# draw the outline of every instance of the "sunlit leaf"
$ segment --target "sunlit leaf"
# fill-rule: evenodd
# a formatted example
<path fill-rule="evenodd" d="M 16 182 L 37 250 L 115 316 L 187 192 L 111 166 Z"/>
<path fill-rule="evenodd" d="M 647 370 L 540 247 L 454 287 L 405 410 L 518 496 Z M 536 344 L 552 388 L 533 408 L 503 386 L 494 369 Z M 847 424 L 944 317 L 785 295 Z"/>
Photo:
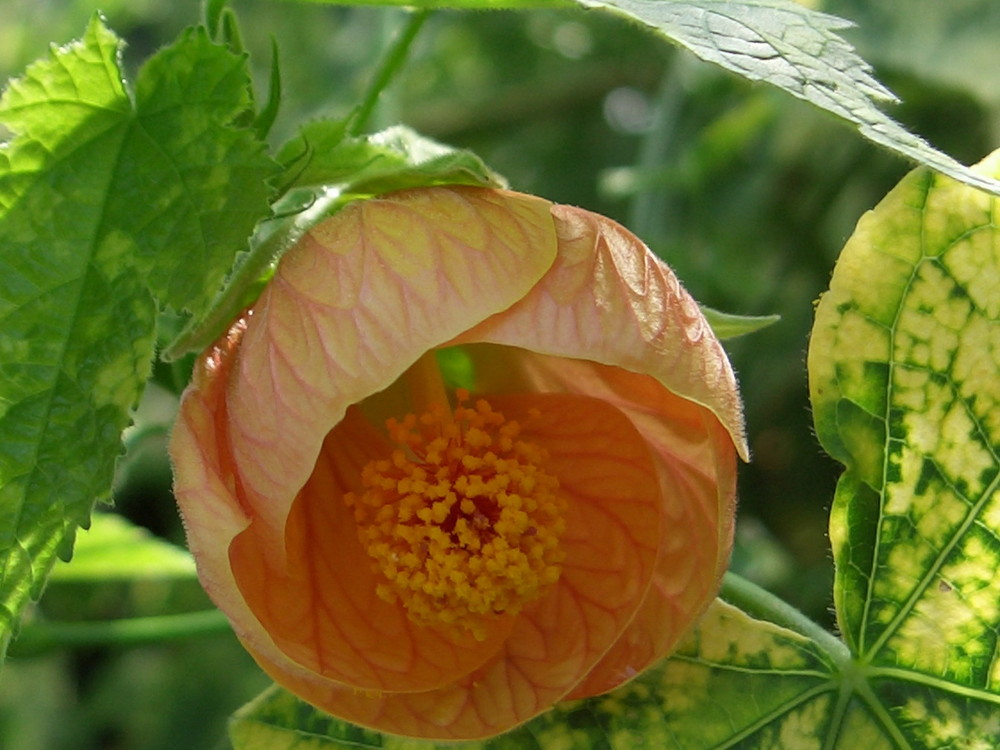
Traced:
<path fill-rule="evenodd" d="M 72 561 L 55 565 L 50 580 L 62 582 L 102 582 L 114 580 L 160 579 L 195 579 L 196 575 L 194 560 L 188 551 L 157 538 L 144 529 L 131 523 L 121 516 L 113 513 L 97 513 L 92 517 L 90 529 L 78 532 Z"/>
<path fill-rule="evenodd" d="M 838 33 L 853 25 L 849 21 L 812 10 L 792 0 L 575 0 L 580 6 L 612 11 L 641 22 L 705 60 L 754 81 L 764 81 L 854 124 L 863 136 L 884 147 L 966 183 L 1000 195 L 1000 182 L 976 173 L 908 131 L 878 108 L 879 102 L 896 102 L 896 97 L 871 75 L 871 68 Z M 376 4 L 403 5 L 425 9 L 442 8 L 505 8 L 566 7 L 562 0 L 379 0 Z M 345 0 L 312 0 L 333 4 L 345 4 Z"/>
<path fill-rule="evenodd" d="M 895 96 L 871 75 L 871 68 L 838 33 L 852 24 L 834 16 L 813 11 L 791 0 L 578 0 L 585 6 L 614 10 L 638 20 L 692 51 L 699 57 L 752 80 L 766 81 L 801 99 L 854 123 L 866 138 L 961 181 L 1000 194 L 1000 182 L 975 173 L 907 131 L 878 108 L 877 103 L 895 101 Z"/>
<path fill-rule="evenodd" d="M 810 384 L 818 436 L 828 452 L 847 466 L 838 486 L 831 519 L 831 536 L 837 568 L 835 594 L 841 630 L 866 670 L 892 733 L 903 747 L 1000 747 L 1000 575 L 1000 460 L 1000 236 L 995 199 L 922 169 L 909 174 L 859 225 L 840 258 L 829 291 L 821 300 L 809 353 Z M 1000 174 L 1000 158 L 996 154 L 980 167 L 984 174 Z"/>
<path fill-rule="evenodd" d="M 245 59 L 209 42 L 203 32 L 193 31 L 151 58 L 137 76 L 133 101 L 123 82 L 119 64 L 120 41 L 96 18 L 81 41 L 58 49 L 10 84 L 0 103 L 0 119 L 16 137 L 0 148 L 0 460 L 0 655 L 26 602 L 39 594 L 57 553 L 68 556 L 74 528 L 85 525 L 94 502 L 108 497 L 121 434 L 146 379 L 153 351 L 157 303 L 198 310 L 207 303 L 252 226 L 267 210 L 267 178 L 274 169 L 251 132 L 229 127 L 230 121 L 250 106 Z"/>
<path fill-rule="evenodd" d="M 574 0 L 293 0 L 297 2 L 309 2 L 317 4 L 390 6 L 400 6 L 414 8 L 461 8 L 474 10 L 523 9 L 552 7 L 561 8 L 572 7 Z"/>
<path fill-rule="evenodd" d="M 141 69 L 136 85 L 135 116 L 127 121 L 128 132 L 122 151 L 116 156 L 124 167 L 117 170 L 110 192 L 114 199 L 108 211 L 136 237 L 133 250 L 141 269 L 152 268 L 147 282 L 159 300 L 176 308 L 200 311 L 214 295 L 237 250 L 243 249 L 254 224 L 267 213 L 269 192 L 266 180 L 277 170 L 250 129 L 228 127 L 230 120 L 250 107 L 246 59 L 210 42 L 201 28 L 186 32 L 180 41 L 154 55 Z"/>

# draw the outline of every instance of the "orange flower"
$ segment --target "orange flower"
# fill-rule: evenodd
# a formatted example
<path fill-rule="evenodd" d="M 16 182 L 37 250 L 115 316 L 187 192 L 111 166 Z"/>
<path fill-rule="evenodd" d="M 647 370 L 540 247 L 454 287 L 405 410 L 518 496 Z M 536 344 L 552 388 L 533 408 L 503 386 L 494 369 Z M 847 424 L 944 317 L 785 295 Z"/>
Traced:
<path fill-rule="evenodd" d="M 739 397 L 729 362 L 692 299 L 641 242 L 618 224 L 589 212 L 502 190 L 436 186 L 354 203 L 314 228 L 284 259 L 260 299 L 198 363 L 172 437 L 176 493 L 203 584 L 264 670 L 283 686 L 335 716 L 387 732 L 441 740 L 494 736 L 544 711 L 558 701 L 608 691 L 667 654 L 713 598 L 728 560 L 733 524 L 736 454 L 746 456 Z M 442 357 L 465 362 L 464 388 L 449 389 L 438 365 Z"/>

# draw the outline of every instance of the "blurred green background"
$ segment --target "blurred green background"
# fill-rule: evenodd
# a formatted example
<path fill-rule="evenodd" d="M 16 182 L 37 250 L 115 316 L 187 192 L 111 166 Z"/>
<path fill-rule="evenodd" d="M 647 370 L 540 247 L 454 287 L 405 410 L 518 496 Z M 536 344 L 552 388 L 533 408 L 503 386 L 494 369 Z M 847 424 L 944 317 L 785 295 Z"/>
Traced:
<path fill-rule="evenodd" d="M 754 85 L 705 65 L 644 30 L 605 13 L 537 10 L 529 12 L 437 12 L 425 25 L 406 68 L 383 98 L 376 127 L 402 122 L 444 142 L 473 149 L 517 189 L 598 211 L 624 222 L 667 260 L 699 301 L 731 313 L 782 315 L 780 324 L 727 345 L 743 386 L 753 462 L 742 469 L 739 534 L 733 566 L 832 628 L 827 514 L 839 468 L 823 455 L 811 432 L 804 361 L 814 302 L 826 286 L 838 251 L 858 220 L 910 167 L 862 140 L 851 127 L 767 86 Z M 112 750 L 227 747 L 223 725 L 228 714 L 268 683 L 230 634 L 221 632 L 152 646 L 29 650 L 15 642 L 0 678 L 0 746 L 6 750 Z M 970 164 L 1000 144 L 1000 5 L 993 0 L 828 0 L 820 8 L 858 23 L 844 34 L 904 101 L 890 112 L 937 147 Z M 280 45 L 285 102 L 271 137 L 279 144 L 306 118 L 345 115 L 363 91 L 385 46 L 406 19 L 403 10 L 239 0 L 235 1 L 263 96 L 273 35 Z M 144 0 L 0 0 L 0 78 L 15 75 L 53 43 L 75 39 L 98 8 L 128 44 L 125 61 L 129 70 L 199 17 L 199 3 Z M 164 436 L 175 407 L 175 393 L 151 386 L 128 441 L 116 490 L 116 510 L 161 537 L 182 545 L 184 536 L 170 495 Z M 35 623 L 194 611 L 209 605 L 191 578 L 153 576 L 125 582 L 90 583 L 67 576 L 53 581 L 31 617 Z"/>

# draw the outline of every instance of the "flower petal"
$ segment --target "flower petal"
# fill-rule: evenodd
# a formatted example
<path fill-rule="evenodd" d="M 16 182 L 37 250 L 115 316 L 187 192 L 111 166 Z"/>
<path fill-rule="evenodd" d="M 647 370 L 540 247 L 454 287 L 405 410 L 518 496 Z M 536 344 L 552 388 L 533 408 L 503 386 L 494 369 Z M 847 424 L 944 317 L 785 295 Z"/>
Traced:
<path fill-rule="evenodd" d="M 644 599 L 655 564 L 661 513 L 658 478 L 646 445 L 626 418 L 611 406 L 586 398 L 558 394 L 490 399 L 505 414 L 522 422 L 524 439 L 542 443 L 550 453 L 548 466 L 558 477 L 570 501 L 564 542 L 568 551 L 561 578 L 546 595 L 522 610 L 505 645 L 488 663 L 452 685 L 426 692 L 365 695 L 299 671 L 290 672 L 258 655 L 263 667 L 279 682 L 321 708 L 353 722 L 391 733 L 438 739 L 472 739 L 496 735 L 548 709 L 584 677 L 620 635 Z M 530 409 L 540 410 L 534 420 L 527 415 Z"/>
<path fill-rule="evenodd" d="M 400 606 L 383 601 L 374 593 L 377 581 L 368 556 L 359 543 L 352 513 L 342 499 L 346 491 L 360 491 L 361 468 L 370 460 L 388 456 L 392 447 L 353 406 L 338 426 L 330 432 L 310 478 L 293 504 L 286 528 L 286 556 L 276 555 L 254 525 L 235 539 L 230 550 L 231 565 L 243 596 L 278 650 L 274 651 L 266 639 L 253 638 L 254 651 L 276 662 L 288 656 L 297 668 L 358 689 L 404 691 L 429 690 L 450 683 L 470 672 L 496 653 L 514 625 L 511 617 L 495 621 L 482 642 L 465 633 L 414 625 Z"/>
<path fill-rule="evenodd" d="M 553 206 L 559 240 L 559 256 L 548 273 L 523 300 L 461 336 L 456 343 L 484 341 L 521 347 L 544 356 L 518 357 L 519 376 L 498 361 L 498 351 L 480 347 L 477 357 L 494 360 L 477 370 L 504 374 L 486 387 L 581 393 L 608 400 L 629 416 L 652 446 L 668 500 L 674 498 L 667 515 L 682 529 L 690 524 L 691 534 L 667 535 L 658 566 L 659 586 L 651 587 L 649 600 L 617 646 L 570 697 L 604 691 L 668 653 L 682 633 L 665 627 L 660 619 L 668 608 L 675 610 L 671 621 L 690 624 L 710 602 L 729 559 L 735 498 L 735 448 L 744 459 L 748 456 L 738 390 L 728 359 L 693 299 L 683 290 L 673 273 L 627 230 L 606 218 L 572 207 Z"/>
<path fill-rule="evenodd" d="M 729 433 L 741 457 L 748 458 L 738 387 L 728 359 L 696 304 L 666 265 L 659 261 L 637 237 L 613 221 L 581 209 L 565 206 L 552 206 L 558 239 L 558 257 L 546 275 L 516 304 L 462 335 L 455 343 L 491 342 L 524 348 L 539 353 L 594 361 L 654 377 L 669 391 L 708 408 Z"/>
<path fill-rule="evenodd" d="M 546 619 L 552 616 L 527 609 L 512 632 L 508 644 L 529 643 L 533 637 L 521 632 L 525 619 L 533 622 L 527 633 L 551 631 L 567 642 L 577 636 L 588 642 L 591 649 L 603 652 L 617 639 L 645 598 L 663 535 L 664 511 L 654 459 L 643 439 L 621 412 L 601 400 L 556 392 L 535 395 L 490 396 L 489 401 L 496 408 L 523 424 L 522 437 L 547 449 L 550 457 L 545 466 L 560 479 L 560 492 L 568 498 L 567 529 L 562 542 L 567 555 L 559 585 L 571 598 L 579 612 L 566 621 L 566 612 L 559 613 L 557 622 Z M 538 416 L 529 414 L 537 408 Z"/>
<path fill-rule="evenodd" d="M 729 434 L 708 409 L 671 393 L 652 377 L 586 361 L 521 352 L 506 347 L 479 344 L 465 347 L 479 374 L 480 386 L 488 392 L 515 390 L 584 394 L 611 404 L 630 419 L 649 446 L 660 483 L 665 522 L 654 583 L 641 610 L 616 645 L 581 685 L 568 697 L 575 698 L 601 693 L 632 677 L 670 652 L 691 623 L 698 618 L 714 597 L 728 562 L 732 539 L 736 492 L 736 453 Z"/>
<path fill-rule="evenodd" d="M 230 541 L 250 525 L 251 517 L 239 499 L 236 487 L 237 480 L 226 436 L 228 428 L 225 388 L 246 323 L 246 318 L 239 318 L 221 340 L 206 352 L 195 365 L 191 385 L 185 394 L 171 435 L 170 452 L 174 465 L 174 493 L 184 521 L 190 550 L 194 556 L 203 588 L 230 618 L 237 636 L 243 636 L 256 621 L 242 598 L 229 565 L 228 554 Z"/>
<path fill-rule="evenodd" d="M 572 699 L 591 696 L 613 689 L 671 653 L 685 633 L 702 614 L 714 598 L 721 578 L 727 567 L 731 548 L 736 494 L 736 454 L 728 435 L 718 422 L 705 412 L 705 437 L 699 450 L 690 441 L 697 430 L 675 429 L 674 461 L 665 461 L 661 450 L 657 462 L 662 495 L 666 503 L 666 528 L 652 584 L 638 613 L 614 646 L 567 698 Z M 692 410 L 701 408 L 688 402 L 687 406 Z"/>
<path fill-rule="evenodd" d="M 343 417 L 346 407 L 388 386 L 423 353 L 512 304 L 532 287 L 552 263 L 556 247 L 548 203 L 537 198 L 501 191 L 458 187 L 411 190 L 353 204 L 316 227 L 282 259 L 274 278 L 255 305 L 228 394 L 232 451 L 241 472 L 245 501 L 279 547 L 284 523 L 295 494 L 310 474 L 325 435 Z"/>

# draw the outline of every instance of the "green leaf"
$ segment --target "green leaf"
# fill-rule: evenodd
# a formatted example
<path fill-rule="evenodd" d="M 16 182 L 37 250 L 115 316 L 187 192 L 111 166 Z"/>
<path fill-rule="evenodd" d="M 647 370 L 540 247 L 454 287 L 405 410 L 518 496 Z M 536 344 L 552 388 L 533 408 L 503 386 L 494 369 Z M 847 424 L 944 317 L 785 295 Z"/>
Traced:
<path fill-rule="evenodd" d="M 149 369 L 156 306 L 127 262 L 128 245 L 95 207 L 108 192 L 112 168 L 125 139 L 129 104 L 117 71 L 118 40 L 95 21 L 82 41 L 31 67 L 25 77 L 11 84 L 0 104 L 0 117 L 20 138 L 0 152 L 0 245 L 3 249 L 0 294 L 0 428 L 4 448 L 0 453 L 0 654 L 21 611 L 30 597 L 37 597 L 56 554 L 76 525 L 84 524 L 95 499 L 107 496 L 120 434 Z"/>
<path fill-rule="evenodd" d="M 871 212 L 862 219 L 839 259 L 830 288 L 819 304 L 809 354 L 810 385 L 817 434 L 827 451 L 847 466 L 836 492 L 831 521 L 831 537 L 836 565 L 835 597 L 841 630 L 869 676 L 901 747 L 995 747 L 1000 745 L 1000 576 L 1000 376 L 1000 235 L 997 200 L 923 169 L 911 173 Z M 984 174 L 1000 174 L 1000 155 L 995 154 L 979 167 Z"/>
<path fill-rule="evenodd" d="M 1000 5 L 992 0 L 965 0 L 961 2 L 941 2 L 937 0 L 909 0 L 905 4 L 892 0 L 835 0 L 827 3 L 828 7 L 854 20 L 859 26 L 851 36 L 868 60 L 896 71 L 908 71 L 921 78 L 968 92 L 991 105 L 1000 104 L 1000 89 L 997 85 L 996 66 L 996 41 L 1000 32 Z"/>
<path fill-rule="evenodd" d="M 0 544 L 0 657 L 26 603 L 39 595 L 57 554 L 68 557 L 75 527 L 86 524 L 95 501 L 108 498 L 121 435 L 150 371 L 158 303 L 199 311 L 206 305 L 255 222 L 268 211 L 266 178 L 275 170 L 250 132 L 228 126 L 250 103 L 245 59 L 209 42 L 202 31 L 191 32 L 153 57 L 139 73 L 132 102 L 119 71 L 120 40 L 95 17 L 82 40 L 56 50 L 9 85 L 0 102 L 0 119 L 16 137 L 0 148 Z"/>
<path fill-rule="evenodd" d="M 906 130 L 880 110 L 876 103 L 895 101 L 895 96 L 871 75 L 871 68 L 836 32 L 852 26 L 848 21 L 811 10 L 791 0 L 578 0 L 584 6 L 615 11 L 643 23 L 706 60 L 754 81 L 765 81 L 855 124 L 865 137 L 882 146 L 968 184 L 1000 195 L 1000 182 L 974 172 Z"/>
<path fill-rule="evenodd" d="M 746 316 L 722 312 L 706 306 L 701 306 L 701 310 L 716 336 L 723 340 L 734 338 L 750 334 L 770 326 L 780 321 L 780 315 L 752 316 Z"/>
<path fill-rule="evenodd" d="M 198 27 L 150 59 L 141 69 L 136 86 L 136 110 L 119 160 L 124 166 L 112 188 L 117 221 L 129 226 L 136 240 L 132 247 L 141 269 L 149 268 L 147 282 L 162 303 L 197 313 L 205 308 L 216 292 L 237 251 L 243 249 L 254 225 L 268 213 L 269 188 L 267 182 L 277 169 L 250 128 L 231 128 L 228 123 L 251 108 L 246 58 L 209 41 L 204 30 Z"/>
<path fill-rule="evenodd" d="M 161 579 L 193 579 L 197 577 L 194 561 L 188 551 L 155 537 L 146 530 L 131 523 L 121 516 L 113 513 L 98 513 L 93 516 L 89 529 L 77 534 L 72 561 L 55 565 L 50 580 L 61 582 L 104 582 L 114 580 Z"/>
<path fill-rule="evenodd" d="M 343 193 L 372 195 L 410 187 L 451 184 L 460 184 L 499 187 L 505 187 L 504 179 L 493 172 L 472 152 L 449 147 L 427 138 L 404 126 L 395 126 L 367 137 L 351 137 L 346 134 L 347 121 L 322 120 L 305 124 L 297 136 L 279 150 L 278 159 L 285 167 L 284 181 L 291 187 L 337 186 Z"/>

